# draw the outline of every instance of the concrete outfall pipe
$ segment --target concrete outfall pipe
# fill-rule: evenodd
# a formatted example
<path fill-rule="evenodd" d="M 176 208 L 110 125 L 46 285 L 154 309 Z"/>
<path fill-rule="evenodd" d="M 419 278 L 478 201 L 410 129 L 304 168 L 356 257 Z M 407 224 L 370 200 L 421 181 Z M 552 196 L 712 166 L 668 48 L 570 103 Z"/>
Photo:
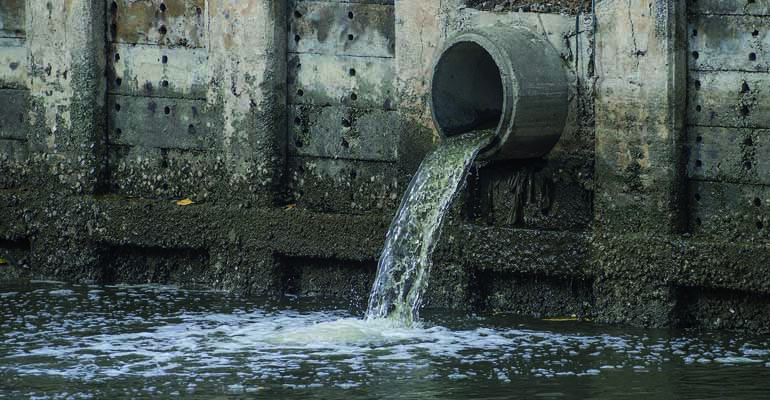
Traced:
<path fill-rule="evenodd" d="M 431 85 L 431 107 L 433 120 L 443 138 L 483 128 L 496 129 L 496 139 L 480 156 L 486 159 L 517 159 L 539 157 L 550 151 L 558 140 L 564 128 L 568 110 L 568 86 L 563 62 L 555 48 L 541 36 L 523 28 L 493 26 L 460 33 L 450 38 L 433 66 Z"/>

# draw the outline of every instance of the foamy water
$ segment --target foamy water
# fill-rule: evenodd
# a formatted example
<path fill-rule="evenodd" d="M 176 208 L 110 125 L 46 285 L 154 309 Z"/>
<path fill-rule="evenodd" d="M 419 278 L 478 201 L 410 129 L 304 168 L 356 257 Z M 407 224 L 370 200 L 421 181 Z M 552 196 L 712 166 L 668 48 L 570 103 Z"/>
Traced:
<path fill-rule="evenodd" d="M 658 390 L 655 382 L 666 376 L 686 376 L 685 382 L 669 382 L 669 390 L 706 397 L 704 389 L 721 390 L 720 378 L 743 386 L 731 390 L 732 399 L 749 389 L 752 395 L 770 379 L 770 354 L 766 338 L 719 335 L 670 334 L 659 331 L 623 331 L 616 328 L 576 322 L 561 323 L 518 319 L 502 316 L 472 317 L 442 313 L 428 314 L 422 326 L 404 327 L 386 319 L 366 320 L 352 314 L 339 304 L 263 298 L 257 299 L 160 287 L 95 287 L 42 283 L 26 288 L 0 291 L 2 343 L 0 347 L 0 394 L 12 398 L 148 397 L 238 395 L 260 393 L 272 397 L 338 397 L 343 389 L 351 398 L 396 397 L 419 392 L 421 398 L 497 397 L 520 393 L 557 398 L 584 398 L 595 391 L 592 381 L 607 381 L 601 390 L 624 392 L 624 382 L 637 382 L 639 393 Z M 687 379 L 696 381 L 698 387 L 685 390 Z"/>

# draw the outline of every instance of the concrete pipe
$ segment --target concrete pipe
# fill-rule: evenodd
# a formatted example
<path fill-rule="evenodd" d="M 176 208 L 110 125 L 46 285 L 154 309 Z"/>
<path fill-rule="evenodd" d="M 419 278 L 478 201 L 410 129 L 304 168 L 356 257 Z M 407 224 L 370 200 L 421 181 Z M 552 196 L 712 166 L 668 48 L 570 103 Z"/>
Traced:
<path fill-rule="evenodd" d="M 482 152 L 481 157 L 489 159 L 515 159 L 539 157 L 551 150 L 563 131 L 568 110 L 568 88 L 563 62 L 555 48 L 541 36 L 523 28 L 503 27 L 491 27 L 461 33 L 449 39 L 433 66 L 431 85 L 431 107 L 433 119 L 443 138 L 480 129 L 496 129 L 496 138 L 490 146 Z"/>

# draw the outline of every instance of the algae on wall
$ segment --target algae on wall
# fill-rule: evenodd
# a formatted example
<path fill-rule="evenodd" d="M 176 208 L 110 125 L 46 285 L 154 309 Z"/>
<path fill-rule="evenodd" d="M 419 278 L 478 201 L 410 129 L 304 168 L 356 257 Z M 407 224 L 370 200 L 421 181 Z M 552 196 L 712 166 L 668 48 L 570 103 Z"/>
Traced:
<path fill-rule="evenodd" d="M 560 3 L 569 11 L 533 1 L 481 2 L 450 1 L 394 2 L 164 0 L 65 1 L 13 0 L 0 5 L 0 114 L 0 166 L 0 251 L 18 262 L 0 269 L 2 275 L 78 280 L 179 283 L 256 293 L 365 294 L 388 225 L 404 188 L 425 153 L 438 141 L 427 106 L 432 63 L 446 36 L 480 24 L 521 24 L 543 34 L 560 52 L 571 78 L 571 120 L 555 150 L 539 161 L 493 163 L 474 169 L 468 191 L 456 202 L 437 252 L 429 303 L 481 310 L 515 311 L 540 316 L 594 313 L 600 320 L 653 326 L 677 324 L 767 330 L 767 232 L 768 226 L 764 130 L 767 117 L 761 76 L 768 72 L 761 46 L 767 34 L 767 2 L 743 3 L 715 1 L 673 2 L 597 2 L 597 36 L 587 9 L 575 16 L 576 1 Z M 182 208 L 174 202 L 187 197 L 195 202 Z M 728 50 L 712 43 L 731 43 Z"/>

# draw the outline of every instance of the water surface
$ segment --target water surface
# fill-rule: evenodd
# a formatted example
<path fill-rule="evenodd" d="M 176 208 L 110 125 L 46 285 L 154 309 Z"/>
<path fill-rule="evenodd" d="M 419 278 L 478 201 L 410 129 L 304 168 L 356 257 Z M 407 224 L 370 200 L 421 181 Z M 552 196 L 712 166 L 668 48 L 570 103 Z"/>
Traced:
<path fill-rule="evenodd" d="M 770 352 L 767 338 L 733 334 L 624 329 L 582 322 L 552 322 L 501 315 L 471 316 L 446 310 L 424 311 L 422 325 L 404 329 L 388 320 L 366 320 L 348 311 L 357 308 L 345 303 L 289 298 L 251 298 L 216 292 L 184 290 L 157 286 L 91 286 L 39 281 L 25 286 L 0 286 L 0 398 L 22 398 L 265 398 L 370 399 L 378 398 L 493 399 L 527 398 L 548 399 L 643 399 L 656 398 L 696 399 L 707 398 L 746 399 L 765 398 L 770 388 Z"/>

